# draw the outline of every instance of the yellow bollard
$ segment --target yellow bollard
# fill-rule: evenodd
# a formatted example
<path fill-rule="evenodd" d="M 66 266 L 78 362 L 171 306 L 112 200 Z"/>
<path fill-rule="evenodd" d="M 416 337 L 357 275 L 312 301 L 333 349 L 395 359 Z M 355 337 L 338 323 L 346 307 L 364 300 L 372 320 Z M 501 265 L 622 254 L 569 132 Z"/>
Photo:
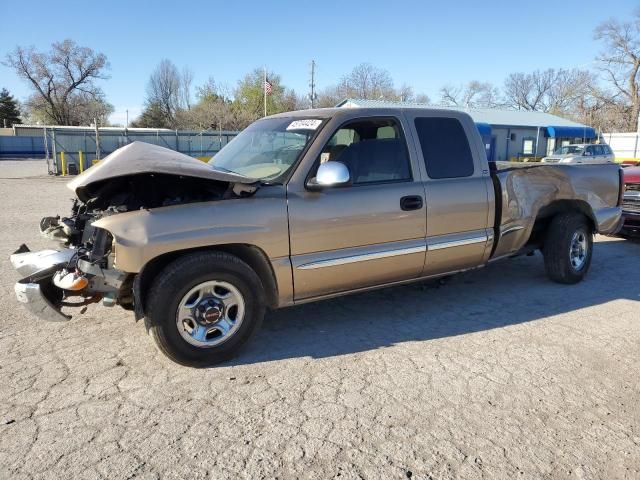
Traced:
<path fill-rule="evenodd" d="M 65 155 L 64 151 L 61 151 L 60 154 L 61 162 L 62 176 L 66 176 L 66 168 L 65 159 Z"/>
<path fill-rule="evenodd" d="M 79 167 L 80 173 L 83 173 L 84 169 L 84 162 L 83 157 L 83 153 L 81 150 L 77 153 L 79 153 Z"/>

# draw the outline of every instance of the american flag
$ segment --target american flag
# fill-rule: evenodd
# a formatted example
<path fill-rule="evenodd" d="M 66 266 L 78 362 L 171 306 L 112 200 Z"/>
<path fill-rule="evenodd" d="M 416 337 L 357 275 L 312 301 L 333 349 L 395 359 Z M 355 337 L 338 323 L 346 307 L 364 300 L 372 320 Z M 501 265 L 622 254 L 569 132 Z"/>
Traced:
<path fill-rule="evenodd" d="M 264 92 L 268 95 L 270 95 L 272 93 L 273 89 L 273 85 L 266 79 L 264 81 Z"/>

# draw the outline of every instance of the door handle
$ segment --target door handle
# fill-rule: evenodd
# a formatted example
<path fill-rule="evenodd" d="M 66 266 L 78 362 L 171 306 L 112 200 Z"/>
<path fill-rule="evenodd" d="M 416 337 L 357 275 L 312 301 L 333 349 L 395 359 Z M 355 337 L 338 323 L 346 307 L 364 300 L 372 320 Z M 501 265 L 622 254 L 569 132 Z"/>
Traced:
<path fill-rule="evenodd" d="M 421 196 L 417 195 L 411 196 L 405 196 L 400 199 L 400 206 L 403 211 L 418 210 L 422 208 L 423 204 L 423 200 Z"/>

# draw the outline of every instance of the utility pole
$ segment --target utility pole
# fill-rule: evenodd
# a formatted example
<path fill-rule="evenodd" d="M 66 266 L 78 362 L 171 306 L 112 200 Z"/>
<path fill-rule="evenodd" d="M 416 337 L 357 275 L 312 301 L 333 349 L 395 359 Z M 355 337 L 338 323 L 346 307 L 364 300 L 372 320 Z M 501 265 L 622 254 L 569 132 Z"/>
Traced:
<path fill-rule="evenodd" d="M 128 128 L 129 124 L 128 109 L 126 109 L 126 128 Z"/>
<path fill-rule="evenodd" d="M 315 84 L 315 60 L 312 60 L 311 65 L 311 77 L 309 85 L 310 87 L 310 92 L 309 97 L 312 109 L 315 108 L 315 100 L 317 99 L 317 95 L 315 89 L 316 85 Z"/>

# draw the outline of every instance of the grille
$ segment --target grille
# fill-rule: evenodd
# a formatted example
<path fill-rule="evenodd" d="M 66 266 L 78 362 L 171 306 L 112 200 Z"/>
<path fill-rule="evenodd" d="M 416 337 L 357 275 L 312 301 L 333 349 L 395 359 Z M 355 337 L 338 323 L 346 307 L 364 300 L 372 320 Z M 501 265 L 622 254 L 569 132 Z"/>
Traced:
<path fill-rule="evenodd" d="M 639 213 L 640 213 L 640 197 L 639 197 L 632 199 L 628 198 L 630 197 L 625 197 L 622 204 L 622 208 L 624 212 Z"/>
<path fill-rule="evenodd" d="M 640 191 L 640 184 L 627 184 L 625 188 L 626 191 Z"/>

